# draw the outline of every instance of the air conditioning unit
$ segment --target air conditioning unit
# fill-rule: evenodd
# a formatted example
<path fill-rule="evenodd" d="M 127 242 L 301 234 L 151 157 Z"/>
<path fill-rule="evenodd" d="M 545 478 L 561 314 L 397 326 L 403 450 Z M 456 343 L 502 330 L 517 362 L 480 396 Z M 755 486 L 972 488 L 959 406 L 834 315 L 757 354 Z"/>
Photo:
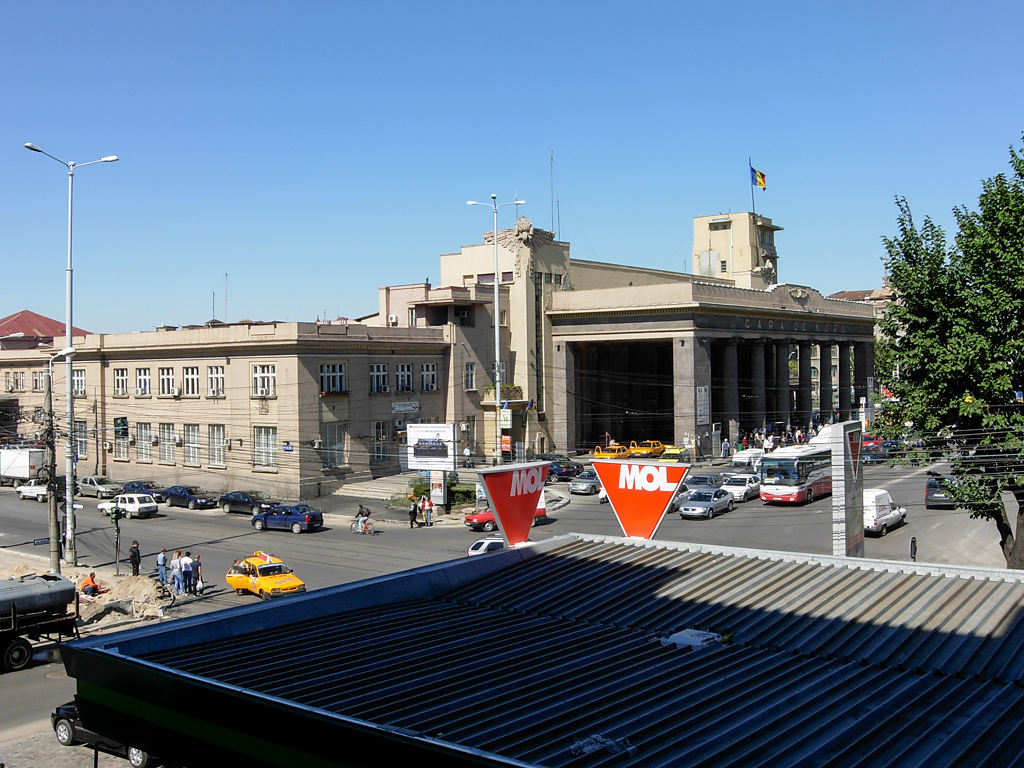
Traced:
<path fill-rule="evenodd" d="M 13 385 L 8 384 L 7 386 L 6 384 L 6 391 L 9 392 L 9 393 L 14 391 L 14 389 Z"/>
<path fill-rule="evenodd" d="M 460 319 L 468 319 L 469 315 L 469 309 L 458 309 L 456 312 L 456 317 Z"/>
<path fill-rule="evenodd" d="M 314 449 L 318 449 L 318 450 L 322 448 L 322 441 L 318 439 L 312 441 L 312 446 Z"/>
<path fill-rule="evenodd" d="M 395 419 L 394 422 L 394 427 L 400 429 L 405 426 L 404 425 L 404 420 L 402 419 Z"/>
<path fill-rule="evenodd" d="M 112 450 L 112 444 L 108 441 L 104 441 L 102 445 L 103 445 L 103 450 L 108 451 Z"/>
<path fill-rule="evenodd" d="M 256 392 L 256 396 L 261 397 L 267 397 L 268 395 L 268 390 L 265 388 L 258 388 Z"/>
<path fill-rule="evenodd" d="M 171 391 L 172 396 L 176 398 L 181 396 L 181 389 L 177 387 L 173 387 Z"/>
<path fill-rule="evenodd" d="M 179 435 L 175 435 L 174 440 L 174 442 L 175 446 L 179 446 L 179 447 L 183 445 L 183 440 L 181 436 Z"/>
<path fill-rule="evenodd" d="M 144 395 L 145 395 L 145 390 L 137 387 L 134 391 L 136 397 L 140 397 Z"/>
<path fill-rule="evenodd" d="M 224 438 L 222 442 L 224 448 L 230 448 L 231 444 L 231 440 L 228 438 Z"/>
<path fill-rule="evenodd" d="M 388 325 L 398 325 L 398 316 L 394 314 L 389 314 L 387 318 Z"/>
<path fill-rule="evenodd" d="M 210 397 L 214 397 L 214 398 L 223 396 L 221 390 L 215 388 L 210 390 L 209 395 Z"/>
<path fill-rule="evenodd" d="M 150 442 L 152 446 L 156 446 L 159 445 L 159 438 L 157 437 L 153 437 Z"/>
<path fill-rule="evenodd" d="M 136 443 L 136 437 L 131 435 L 128 439 L 129 445 L 135 445 Z"/>
<path fill-rule="evenodd" d="M 459 426 L 460 427 L 460 431 L 465 432 L 469 431 L 468 430 L 469 426 L 467 422 L 461 422 Z"/>

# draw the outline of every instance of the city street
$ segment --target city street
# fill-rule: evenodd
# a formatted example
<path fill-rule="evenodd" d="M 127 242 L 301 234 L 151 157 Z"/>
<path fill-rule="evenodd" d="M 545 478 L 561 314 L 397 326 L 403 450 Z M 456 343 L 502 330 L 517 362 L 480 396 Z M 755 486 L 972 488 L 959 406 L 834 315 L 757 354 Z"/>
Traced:
<path fill-rule="evenodd" d="M 350 517 L 328 515 L 324 531 L 299 535 L 278 531 L 255 532 L 247 515 L 197 511 L 161 506 L 157 518 L 121 522 L 121 573 L 129 572 L 125 552 L 134 537 L 141 542 L 144 573 L 155 571 L 155 556 L 161 547 L 187 549 L 202 556 L 207 589 L 201 597 L 179 599 L 174 615 L 184 616 L 256 602 L 256 596 L 237 595 L 224 584 L 223 575 L 233 560 L 257 550 L 269 551 L 287 561 L 312 590 L 464 556 L 467 545 L 484 534 L 470 531 L 461 524 L 461 515 L 453 515 L 433 527 L 410 529 L 402 513 L 374 512 L 381 536 L 354 536 L 349 531 Z M 911 537 L 917 538 L 919 561 L 1002 568 L 994 526 L 955 510 L 925 510 L 923 500 L 926 468 L 865 466 L 865 487 L 886 487 L 897 502 L 908 509 L 908 524 L 883 538 L 866 538 L 866 556 L 908 561 Z M 734 511 L 711 520 L 682 520 L 675 513 L 665 517 L 656 539 L 822 554 L 831 554 L 831 497 L 803 506 L 769 506 L 755 500 L 738 505 Z M 47 719 L 51 707 L 72 697 L 74 685 L 64 674 L 62 665 L 39 653 L 31 669 L 2 677 L 7 695 L 0 700 L 0 760 L 8 767 L 38 765 L 45 754 L 47 765 L 83 766 L 92 762 L 86 750 L 66 750 L 55 743 Z M 567 483 L 548 486 L 571 501 L 550 515 L 550 521 L 533 529 L 533 537 L 539 539 L 570 532 L 622 535 L 609 505 L 599 503 L 596 496 L 569 496 Z M 45 504 L 19 500 L 10 488 L 0 489 L 0 548 L 46 557 L 47 547 L 32 542 L 46 536 Z M 92 567 L 108 567 L 113 564 L 114 526 L 96 510 L 96 500 L 86 499 L 77 519 L 79 562 Z M 100 765 L 125 765 L 122 761 L 105 757 Z"/>

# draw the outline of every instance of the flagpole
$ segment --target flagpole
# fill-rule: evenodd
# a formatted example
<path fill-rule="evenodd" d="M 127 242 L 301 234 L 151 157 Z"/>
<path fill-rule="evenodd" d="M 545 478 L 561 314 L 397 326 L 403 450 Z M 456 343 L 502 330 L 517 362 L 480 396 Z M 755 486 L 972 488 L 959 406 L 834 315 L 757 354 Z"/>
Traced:
<path fill-rule="evenodd" d="M 752 162 L 750 156 L 748 156 L 748 172 L 750 175 L 751 197 L 752 203 L 752 212 L 755 217 L 756 215 L 756 209 L 754 191 L 754 173 L 752 167 Z"/>

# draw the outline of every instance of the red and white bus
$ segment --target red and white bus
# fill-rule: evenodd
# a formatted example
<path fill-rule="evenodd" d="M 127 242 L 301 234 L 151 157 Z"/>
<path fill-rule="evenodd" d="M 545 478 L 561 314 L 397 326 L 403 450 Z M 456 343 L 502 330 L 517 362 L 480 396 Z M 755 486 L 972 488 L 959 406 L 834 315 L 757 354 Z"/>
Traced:
<path fill-rule="evenodd" d="M 760 497 L 762 501 L 782 503 L 805 503 L 832 493 L 831 458 L 831 447 L 827 444 L 812 444 L 786 447 L 764 455 L 759 470 L 761 481 Z"/>

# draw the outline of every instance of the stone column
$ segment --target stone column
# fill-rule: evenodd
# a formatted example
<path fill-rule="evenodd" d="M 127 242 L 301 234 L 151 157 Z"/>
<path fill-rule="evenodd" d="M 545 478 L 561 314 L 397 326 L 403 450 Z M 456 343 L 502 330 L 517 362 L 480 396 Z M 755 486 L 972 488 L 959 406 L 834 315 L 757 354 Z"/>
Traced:
<path fill-rule="evenodd" d="M 549 427 L 555 444 L 551 449 L 562 451 L 571 451 L 585 447 L 581 443 L 582 436 L 576 434 L 576 395 L 579 391 L 579 384 L 575 379 L 575 362 L 572 344 L 565 342 L 555 342 L 553 346 L 551 384 L 552 396 L 547 403 L 545 416 L 553 422 Z"/>
<path fill-rule="evenodd" d="M 839 381 L 839 399 L 840 421 L 846 421 L 851 419 L 851 374 L 850 355 L 852 342 L 842 341 L 839 345 L 839 361 L 838 365 Z"/>
<path fill-rule="evenodd" d="M 789 426 L 791 404 L 789 362 L 789 353 L 790 339 L 783 339 L 774 341 L 776 370 L 776 389 L 777 395 L 775 416 L 774 421 L 780 421 Z"/>
<path fill-rule="evenodd" d="M 799 354 L 799 365 L 797 399 L 797 426 L 802 429 L 807 430 L 810 422 L 812 408 L 811 391 L 811 341 L 802 339 L 798 344 Z"/>
<path fill-rule="evenodd" d="M 705 436 L 701 448 L 705 453 L 710 449 L 710 441 L 706 434 L 710 429 L 710 390 L 711 370 L 708 340 L 699 341 L 695 333 L 690 332 L 672 338 L 674 404 L 674 443 L 679 446 L 691 444 L 695 437 Z M 702 406 L 702 412 L 698 414 L 698 404 Z"/>
<path fill-rule="evenodd" d="M 818 406 L 820 423 L 829 423 L 832 413 L 833 384 L 831 370 L 833 341 L 829 340 L 822 342 L 818 342 L 819 356 L 819 401 Z"/>
<path fill-rule="evenodd" d="M 754 339 L 749 342 L 750 354 L 750 378 L 752 401 L 750 416 L 754 429 L 759 431 L 763 428 L 766 418 L 766 393 L 765 370 L 765 339 Z"/>
<path fill-rule="evenodd" d="M 870 394 L 868 390 L 868 378 L 871 374 L 868 365 L 868 350 L 872 346 L 866 342 L 855 342 L 854 347 L 854 396 L 853 409 L 859 409 L 863 397 L 865 404 L 865 410 L 870 420 Z"/>
<path fill-rule="evenodd" d="M 733 443 L 739 436 L 739 419 L 740 415 L 738 357 L 738 338 L 731 338 L 724 341 L 723 352 L 722 390 L 724 395 L 722 404 L 723 412 L 720 417 L 724 423 L 725 436 Z"/>

